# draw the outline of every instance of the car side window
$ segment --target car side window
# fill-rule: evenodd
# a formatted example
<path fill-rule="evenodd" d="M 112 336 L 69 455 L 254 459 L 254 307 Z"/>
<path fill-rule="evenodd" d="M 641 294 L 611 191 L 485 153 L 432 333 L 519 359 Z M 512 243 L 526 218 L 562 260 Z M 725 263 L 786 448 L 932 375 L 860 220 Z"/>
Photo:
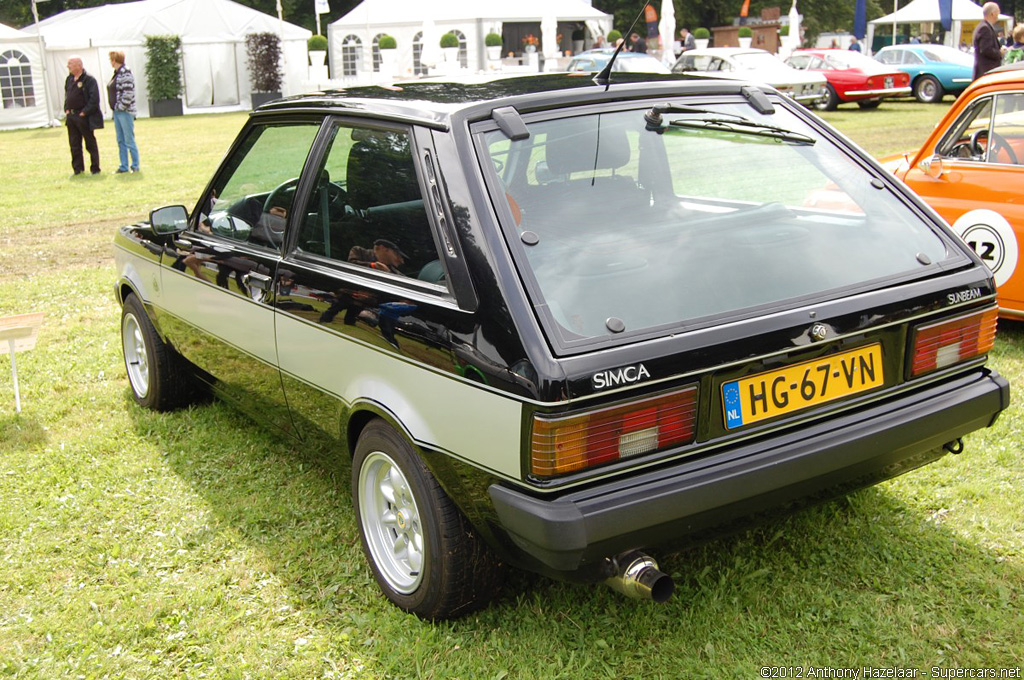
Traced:
<path fill-rule="evenodd" d="M 991 122 L 992 102 L 992 97 L 985 97 L 974 102 L 960 117 L 953 125 L 937 147 L 936 152 L 944 157 L 969 159 L 977 161 L 982 160 L 985 152 L 985 146 Z"/>
<path fill-rule="evenodd" d="M 688 55 L 684 64 L 684 70 L 688 70 L 705 71 L 710 70 L 711 57 L 706 55 L 701 55 L 693 57 Z"/>
<path fill-rule="evenodd" d="M 903 63 L 913 65 L 919 65 L 924 63 L 922 57 L 914 52 L 910 51 L 905 51 Z"/>
<path fill-rule="evenodd" d="M 799 55 L 790 57 L 787 62 L 791 67 L 799 69 L 807 69 L 810 59 L 808 55 Z"/>
<path fill-rule="evenodd" d="M 414 161 L 411 137 L 408 131 L 376 129 L 339 123 L 330 134 L 328 150 L 318 171 L 318 178 L 301 225 L 296 248 L 301 252 L 324 257 L 394 275 L 417 278 L 435 284 L 441 284 L 444 276 L 423 199 Z"/>
<path fill-rule="evenodd" d="M 877 57 L 878 61 L 884 64 L 892 65 L 901 63 L 901 52 L 893 50 L 891 51 L 882 51 Z"/>
<path fill-rule="evenodd" d="M 998 163 L 1020 165 L 1024 160 L 1024 93 L 997 94 L 996 101 L 996 111 L 992 123 L 991 138 L 986 145 L 986 160 L 991 163 Z"/>
<path fill-rule="evenodd" d="M 319 123 L 254 125 L 227 161 L 201 204 L 200 216 L 194 228 L 200 232 L 275 250 L 280 248 L 287 219 L 291 211 L 297 184 L 310 149 L 320 127 Z"/>
<path fill-rule="evenodd" d="M 832 67 L 819 57 L 813 56 L 810 61 L 808 68 L 811 70 L 832 70 Z"/>

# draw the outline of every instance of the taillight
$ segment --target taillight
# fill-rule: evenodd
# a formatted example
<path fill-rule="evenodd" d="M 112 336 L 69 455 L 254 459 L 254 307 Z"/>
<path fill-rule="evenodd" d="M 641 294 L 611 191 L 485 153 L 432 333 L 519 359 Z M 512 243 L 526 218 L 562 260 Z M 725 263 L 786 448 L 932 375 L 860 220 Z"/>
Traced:
<path fill-rule="evenodd" d="M 997 308 L 993 307 L 988 309 L 952 319 L 918 327 L 914 330 L 912 346 L 913 350 L 912 361 L 911 378 L 985 354 L 992 349 L 996 333 L 997 319 Z"/>
<path fill-rule="evenodd" d="M 694 440 L 697 387 L 691 388 L 644 400 L 570 416 L 555 418 L 538 415 L 534 417 L 531 442 L 531 471 L 534 475 L 548 477 L 584 469 L 601 464 L 688 443 Z"/>

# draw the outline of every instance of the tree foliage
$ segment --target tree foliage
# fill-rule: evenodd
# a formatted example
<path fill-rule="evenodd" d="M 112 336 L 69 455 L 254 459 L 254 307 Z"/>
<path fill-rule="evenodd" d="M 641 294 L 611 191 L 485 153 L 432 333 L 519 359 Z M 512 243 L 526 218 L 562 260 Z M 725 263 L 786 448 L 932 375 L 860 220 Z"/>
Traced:
<path fill-rule="evenodd" d="M 803 17 L 803 25 L 809 38 L 821 32 L 853 29 L 855 2 L 837 2 L 833 0 L 797 0 L 798 10 Z M 713 28 L 732 24 L 734 19 L 739 16 L 742 0 L 706 0 L 696 3 L 674 0 L 677 27 L 686 26 L 692 30 L 697 27 Z M 593 0 L 594 7 L 615 16 L 614 27 L 625 33 L 642 9 L 643 4 L 637 0 Z M 787 15 L 793 0 L 751 0 L 748 15 L 752 18 L 760 17 L 762 8 L 778 7 L 783 15 Z M 867 19 L 871 20 L 892 11 L 892 6 L 884 3 L 880 0 L 867 0 Z M 660 12 L 661 5 L 660 0 L 653 0 L 652 5 Z M 897 0 L 900 6 L 906 5 L 911 0 Z"/>

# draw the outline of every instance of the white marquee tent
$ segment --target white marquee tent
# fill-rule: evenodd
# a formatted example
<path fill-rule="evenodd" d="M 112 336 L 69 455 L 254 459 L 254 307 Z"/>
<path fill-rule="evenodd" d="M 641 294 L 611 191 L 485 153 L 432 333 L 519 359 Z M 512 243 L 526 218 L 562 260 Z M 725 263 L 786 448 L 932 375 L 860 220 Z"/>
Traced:
<path fill-rule="evenodd" d="M 562 30 L 564 24 L 584 24 L 591 37 L 607 34 L 612 27 L 613 17 L 592 7 L 588 0 L 431 0 L 364 0 L 346 15 L 329 25 L 328 30 L 331 76 L 337 79 L 367 80 L 373 78 L 375 38 L 382 34 L 390 35 L 397 40 L 397 76 L 414 75 L 422 49 L 433 50 L 437 45 L 428 43 L 429 37 L 416 42 L 417 34 L 433 35 L 435 42 L 442 34 L 455 30 L 462 36 L 462 66 L 474 72 L 482 70 L 486 67 L 484 36 L 491 31 L 502 34 L 504 24 L 536 24 L 535 35 L 540 38 L 540 24 L 544 18 L 554 18 Z M 519 52 L 522 48 L 505 45 L 504 50 Z M 565 35 L 562 42 L 569 44 L 571 35 Z"/>
<path fill-rule="evenodd" d="M 127 64 L 136 77 L 139 116 L 148 115 L 148 89 L 145 74 L 145 37 L 149 35 L 178 35 L 182 39 L 184 99 L 185 111 L 249 107 L 251 90 L 245 46 L 245 35 L 259 32 L 272 32 L 282 36 L 283 95 L 299 92 L 308 75 L 306 41 L 312 32 L 229 0 L 139 0 L 135 2 L 66 11 L 41 21 L 37 28 L 44 38 L 51 105 L 54 111 L 61 111 L 67 57 L 74 54 L 82 57 L 85 69 L 100 82 L 104 112 L 109 113 L 104 87 L 113 74 L 107 52 L 116 49 L 125 51 Z M 35 25 L 21 30 L 35 40 Z"/>
<path fill-rule="evenodd" d="M 0 24 L 0 129 L 7 129 L 45 126 L 48 122 L 41 54 L 38 39 L 34 36 Z"/>
<path fill-rule="evenodd" d="M 874 33 L 877 27 L 890 27 L 900 24 L 912 24 L 933 23 L 937 27 L 940 21 L 939 5 L 938 0 L 914 0 L 897 11 L 869 22 L 866 41 L 868 48 L 873 44 Z M 981 6 L 970 0 L 952 0 L 952 30 L 946 33 L 946 44 L 953 47 L 959 47 L 959 38 L 966 24 L 969 29 L 962 38 L 970 45 L 972 28 L 983 18 Z M 1005 24 L 1004 30 L 1008 33 L 1012 28 L 1012 17 L 1000 14 L 1000 21 Z"/>

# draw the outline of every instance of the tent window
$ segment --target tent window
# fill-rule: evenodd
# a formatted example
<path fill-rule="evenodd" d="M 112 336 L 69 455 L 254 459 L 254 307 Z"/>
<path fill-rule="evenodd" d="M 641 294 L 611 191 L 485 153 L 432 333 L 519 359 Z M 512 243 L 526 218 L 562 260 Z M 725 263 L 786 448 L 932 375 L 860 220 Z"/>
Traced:
<path fill-rule="evenodd" d="M 421 59 L 423 48 L 423 34 L 422 31 L 415 34 L 413 41 L 413 55 L 414 75 L 427 75 L 428 71 L 427 67 L 422 64 Z"/>
<path fill-rule="evenodd" d="M 354 35 L 349 35 L 344 38 L 342 45 L 342 70 L 344 76 L 355 76 L 358 72 L 361 60 L 361 52 L 362 44 L 360 38 Z"/>
<path fill-rule="evenodd" d="M 8 50 L 0 54 L 0 95 L 4 108 L 32 107 L 36 105 L 32 78 L 30 61 L 24 53 L 16 50 Z"/>
<path fill-rule="evenodd" d="M 379 72 L 381 67 L 382 60 L 379 45 L 379 40 L 387 34 L 381 33 L 374 36 L 372 43 L 372 67 L 374 72 Z"/>
<path fill-rule="evenodd" d="M 449 31 L 458 37 L 459 43 L 459 51 L 458 56 L 461 69 L 462 68 L 468 68 L 468 59 L 467 40 L 465 34 L 456 29 Z"/>

